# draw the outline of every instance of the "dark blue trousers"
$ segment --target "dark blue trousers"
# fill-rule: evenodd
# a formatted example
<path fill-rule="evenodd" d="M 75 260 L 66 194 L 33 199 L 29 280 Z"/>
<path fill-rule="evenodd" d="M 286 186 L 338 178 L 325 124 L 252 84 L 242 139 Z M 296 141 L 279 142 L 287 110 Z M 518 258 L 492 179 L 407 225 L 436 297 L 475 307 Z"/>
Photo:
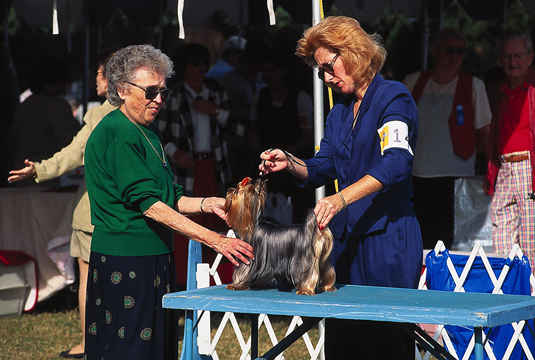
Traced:
<path fill-rule="evenodd" d="M 391 220 L 386 229 L 357 238 L 347 235 L 340 239 L 335 239 L 332 255 L 333 263 L 336 268 L 337 284 L 367 285 L 372 286 L 410 288 L 417 288 L 422 269 L 423 248 L 419 225 L 413 212 L 407 216 L 402 216 Z M 325 352 L 327 360 L 344 359 L 402 359 L 413 360 L 415 356 L 415 347 L 413 339 L 394 323 L 380 322 L 327 319 L 326 324 Z"/>

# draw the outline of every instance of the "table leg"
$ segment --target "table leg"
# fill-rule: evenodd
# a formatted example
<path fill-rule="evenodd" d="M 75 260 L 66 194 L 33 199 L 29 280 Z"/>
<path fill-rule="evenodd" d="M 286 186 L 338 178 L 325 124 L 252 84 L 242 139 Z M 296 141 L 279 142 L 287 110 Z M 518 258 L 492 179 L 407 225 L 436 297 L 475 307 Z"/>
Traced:
<path fill-rule="evenodd" d="M 193 360 L 193 337 L 194 315 L 195 311 L 191 310 L 186 310 L 185 313 L 184 339 L 183 349 L 184 355 L 185 356 L 181 357 L 184 360 Z"/>
<path fill-rule="evenodd" d="M 448 351 L 430 336 L 416 324 L 408 323 L 400 323 L 399 326 L 409 335 L 425 349 L 438 359 L 443 360 L 449 359 L 452 360 L 457 359 L 451 355 Z"/>
<path fill-rule="evenodd" d="M 251 327 L 251 359 L 257 359 L 258 355 L 258 323 L 259 315 L 252 314 L 250 315 Z"/>
<path fill-rule="evenodd" d="M 276 345 L 260 358 L 257 359 L 268 360 L 272 360 L 300 338 L 308 331 L 322 320 L 321 318 L 308 318 L 304 320 L 303 324 L 294 329 L 289 335 L 284 338 Z M 252 357 L 253 360 L 257 358 Z"/>
<path fill-rule="evenodd" d="M 476 327 L 474 328 L 475 340 L 475 360 L 483 360 L 483 346 L 482 341 L 483 337 L 482 335 L 483 331 L 483 327 Z"/>

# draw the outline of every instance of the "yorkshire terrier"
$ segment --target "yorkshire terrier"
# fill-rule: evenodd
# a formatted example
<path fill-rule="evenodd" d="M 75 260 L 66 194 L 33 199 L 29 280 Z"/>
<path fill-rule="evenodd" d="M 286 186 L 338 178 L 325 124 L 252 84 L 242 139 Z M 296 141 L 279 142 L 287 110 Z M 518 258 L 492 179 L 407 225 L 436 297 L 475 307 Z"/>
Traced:
<path fill-rule="evenodd" d="M 322 230 L 318 228 L 316 218 L 312 208 L 308 214 L 306 219 L 302 224 L 278 225 L 267 221 L 262 217 L 267 194 L 266 180 L 258 179 L 254 184 L 250 178 L 246 178 L 235 188 L 229 188 L 226 197 L 225 210 L 228 214 L 227 222 L 231 226 L 237 237 L 253 246 L 255 258 L 249 266 L 240 266 L 235 268 L 232 284 L 227 285 L 228 290 L 247 290 L 251 288 L 263 289 L 276 282 L 284 286 L 291 286 L 295 288 L 298 295 L 314 295 L 320 292 L 336 290 L 335 285 L 335 271 L 332 265 L 330 257 L 333 245 L 333 235 L 327 227 Z"/>

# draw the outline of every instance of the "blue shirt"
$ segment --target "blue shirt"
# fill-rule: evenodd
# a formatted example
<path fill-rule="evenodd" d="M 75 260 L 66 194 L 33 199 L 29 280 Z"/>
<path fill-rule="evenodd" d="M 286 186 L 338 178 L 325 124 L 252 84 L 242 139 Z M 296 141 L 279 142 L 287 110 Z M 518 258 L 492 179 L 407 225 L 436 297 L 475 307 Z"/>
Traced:
<path fill-rule="evenodd" d="M 336 238 L 341 238 L 345 231 L 355 237 L 361 236 L 386 228 L 389 218 L 402 216 L 410 211 L 413 205 L 409 199 L 413 196 L 412 177 L 413 152 L 416 145 L 418 126 L 416 106 L 407 88 L 399 82 L 384 80 L 380 75 L 376 75 L 363 96 L 355 126 L 352 130 L 355 96 L 348 96 L 335 104 L 328 116 L 325 131 L 325 135 L 320 144 L 320 150 L 314 158 L 305 161 L 308 169 L 308 178 L 301 186 L 316 188 L 337 179 L 340 190 L 347 187 L 369 174 L 385 186 L 381 191 L 367 196 L 349 205 L 347 209 L 338 213 L 331 222 L 331 230 Z M 378 129 L 390 130 L 389 139 L 383 139 L 383 145 Z M 397 141 L 400 145 L 392 146 Z"/>

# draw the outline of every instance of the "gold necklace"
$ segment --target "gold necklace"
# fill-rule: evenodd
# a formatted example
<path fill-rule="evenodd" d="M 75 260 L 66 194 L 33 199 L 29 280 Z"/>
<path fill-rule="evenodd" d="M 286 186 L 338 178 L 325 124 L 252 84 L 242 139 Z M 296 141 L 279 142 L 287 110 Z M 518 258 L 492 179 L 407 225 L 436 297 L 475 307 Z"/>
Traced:
<path fill-rule="evenodd" d="M 148 142 L 153 149 L 156 154 L 162 163 L 163 168 L 164 167 L 167 167 L 167 163 L 165 159 L 165 155 L 163 147 L 160 141 L 158 139 L 158 142 L 162 151 L 163 157 L 163 158 L 160 156 L 156 149 L 151 142 L 145 133 L 141 128 L 135 121 L 131 119 L 129 115 L 125 114 L 128 119 L 138 128 L 145 137 Z"/>

